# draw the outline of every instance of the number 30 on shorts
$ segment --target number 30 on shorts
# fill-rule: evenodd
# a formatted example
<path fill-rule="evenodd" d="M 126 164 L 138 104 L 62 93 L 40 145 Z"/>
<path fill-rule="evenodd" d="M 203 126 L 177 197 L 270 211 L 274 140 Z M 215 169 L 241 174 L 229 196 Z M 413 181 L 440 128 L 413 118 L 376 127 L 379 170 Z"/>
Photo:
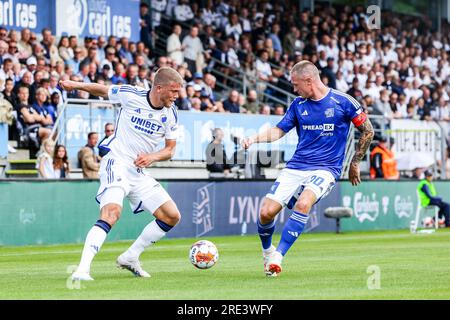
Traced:
<path fill-rule="evenodd" d="M 305 184 L 311 184 L 311 183 L 317 186 L 319 186 L 324 182 L 324 178 L 323 178 L 319 176 L 314 175 L 310 177 L 308 182 Z"/>

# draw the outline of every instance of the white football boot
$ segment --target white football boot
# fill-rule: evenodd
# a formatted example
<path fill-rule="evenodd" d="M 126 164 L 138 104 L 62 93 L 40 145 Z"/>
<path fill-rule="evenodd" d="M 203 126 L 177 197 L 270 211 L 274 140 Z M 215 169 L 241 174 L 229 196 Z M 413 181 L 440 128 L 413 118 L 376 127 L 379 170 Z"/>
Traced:
<path fill-rule="evenodd" d="M 140 260 L 131 260 L 126 257 L 124 253 L 117 258 L 117 266 L 120 268 L 128 270 L 133 273 L 136 277 L 143 277 L 147 278 L 152 276 L 144 270 L 143 270 L 139 261 Z"/>
<path fill-rule="evenodd" d="M 263 248 L 263 256 L 264 268 L 264 272 L 266 272 L 266 266 L 269 258 L 272 253 L 275 252 L 276 248 L 274 245 L 271 245 L 269 249 L 265 250 Z"/>
<path fill-rule="evenodd" d="M 75 271 L 72 275 L 71 277 L 73 281 L 92 281 L 94 280 L 90 275 L 88 272 L 81 272 Z"/>
<path fill-rule="evenodd" d="M 270 276 L 275 277 L 279 274 L 281 273 L 282 269 L 281 265 L 283 257 L 281 253 L 277 251 L 274 251 L 273 253 L 269 255 L 268 260 L 265 267 L 265 272 L 267 276 Z"/>

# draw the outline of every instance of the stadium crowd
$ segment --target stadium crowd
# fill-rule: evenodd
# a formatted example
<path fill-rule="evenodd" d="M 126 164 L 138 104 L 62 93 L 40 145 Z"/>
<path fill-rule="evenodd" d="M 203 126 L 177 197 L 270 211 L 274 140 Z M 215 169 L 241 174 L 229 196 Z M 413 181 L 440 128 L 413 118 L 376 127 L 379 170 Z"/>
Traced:
<path fill-rule="evenodd" d="M 156 69 L 168 65 L 178 70 L 187 82 L 176 102 L 179 109 L 197 112 L 223 112 L 273 114 L 283 115 L 287 107 L 262 97 L 261 92 L 276 96 L 279 92 L 266 85 L 269 83 L 290 93 L 289 70 L 298 61 L 305 59 L 312 61 L 319 67 L 323 81 L 331 87 L 348 93 L 358 100 L 369 114 L 381 115 L 388 119 L 450 120 L 449 102 L 450 98 L 450 33 L 448 24 L 443 24 L 441 34 L 433 32 L 430 19 L 383 12 L 381 29 L 371 29 L 363 7 L 337 6 L 325 6 L 313 12 L 306 10 L 300 12 L 297 1 L 263 1 L 209 0 L 197 2 L 185 0 L 152 0 L 150 9 L 146 2 L 140 5 L 141 24 L 140 41 L 136 42 L 114 36 L 82 39 L 72 35 L 57 38 L 48 27 L 37 34 L 27 29 L 16 31 L 0 26 L 0 89 L 5 99 L 13 105 L 17 121 L 11 126 L 10 138 L 18 140 L 24 136 L 38 144 L 49 137 L 58 114 L 58 108 L 66 98 L 80 98 L 99 99 L 81 91 L 65 92 L 59 88 L 58 81 L 66 79 L 109 84 L 130 84 L 150 88 Z M 218 81 L 227 84 L 227 78 L 218 78 L 211 72 L 215 69 L 228 76 L 243 71 L 251 80 L 246 96 L 237 90 L 222 92 L 216 85 Z M 167 40 L 166 55 L 158 56 L 154 55 L 154 43 L 164 14 L 171 18 L 172 33 Z"/>

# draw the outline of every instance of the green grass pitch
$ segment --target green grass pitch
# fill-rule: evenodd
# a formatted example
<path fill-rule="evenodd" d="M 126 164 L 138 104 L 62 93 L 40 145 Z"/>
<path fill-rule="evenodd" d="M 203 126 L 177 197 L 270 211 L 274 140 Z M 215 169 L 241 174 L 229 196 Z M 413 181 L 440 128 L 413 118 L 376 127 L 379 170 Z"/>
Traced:
<path fill-rule="evenodd" d="M 198 270 L 191 265 L 188 259 L 188 250 L 195 239 L 166 239 L 144 252 L 141 259 L 145 270 L 151 273 L 151 278 L 135 278 L 130 272 L 116 268 L 115 259 L 131 242 L 106 242 L 92 265 L 91 274 L 96 280 L 92 282 L 83 282 L 79 290 L 69 279 L 68 269 L 79 262 L 82 245 L 31 246 L 23 247 L 0 247 L 0 299 L 222 299 L 439 299 L 450 299 L 450 230 L 443 229 L 433 234 L 409 234 L 408 230 L 379 232 L 355 232 L 337 235 L 328 233 L 302 235 L 285 258 L 281 275 L 276 278 L 266 278 L 263 272 L 260 244 L 257 236 L 205 237 L 217 245 L 220 255 L 217 265 L 208 270 Z M 368 289 L 368 283 L 376 287 L 372 277 L 377 276 L 370 271 L 378 269 L 380 289 Z M 279 235 L 274 235 L 275 244 L 279 239 Z"/>

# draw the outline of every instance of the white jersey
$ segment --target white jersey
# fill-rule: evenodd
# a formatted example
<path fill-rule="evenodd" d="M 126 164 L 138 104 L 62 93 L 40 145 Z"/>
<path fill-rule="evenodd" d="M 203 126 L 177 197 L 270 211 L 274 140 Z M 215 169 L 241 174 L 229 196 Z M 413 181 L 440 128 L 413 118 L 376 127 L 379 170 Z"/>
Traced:
<path fill-rule="evenodd" d="M 111 156 L 130 166 L 134 166 L 133 163 L 139 154 L 152 153 L 156 152 L 159 145 L 165 139 L 176 140 L 178 133 L 178 114 L 175 106 L 173 105 L 169 108 L 156 109 L 151 106 L 149 100 L 149 92 L 143 88 L 135 86 L 125 85 L 110 85 L 108 92 L 109 100 L 114 103 L 120 103 L 121 107 L 116 122 L 115 134 L 101 143 L 100 148 L 104 148 L 110 150 Z"/>

